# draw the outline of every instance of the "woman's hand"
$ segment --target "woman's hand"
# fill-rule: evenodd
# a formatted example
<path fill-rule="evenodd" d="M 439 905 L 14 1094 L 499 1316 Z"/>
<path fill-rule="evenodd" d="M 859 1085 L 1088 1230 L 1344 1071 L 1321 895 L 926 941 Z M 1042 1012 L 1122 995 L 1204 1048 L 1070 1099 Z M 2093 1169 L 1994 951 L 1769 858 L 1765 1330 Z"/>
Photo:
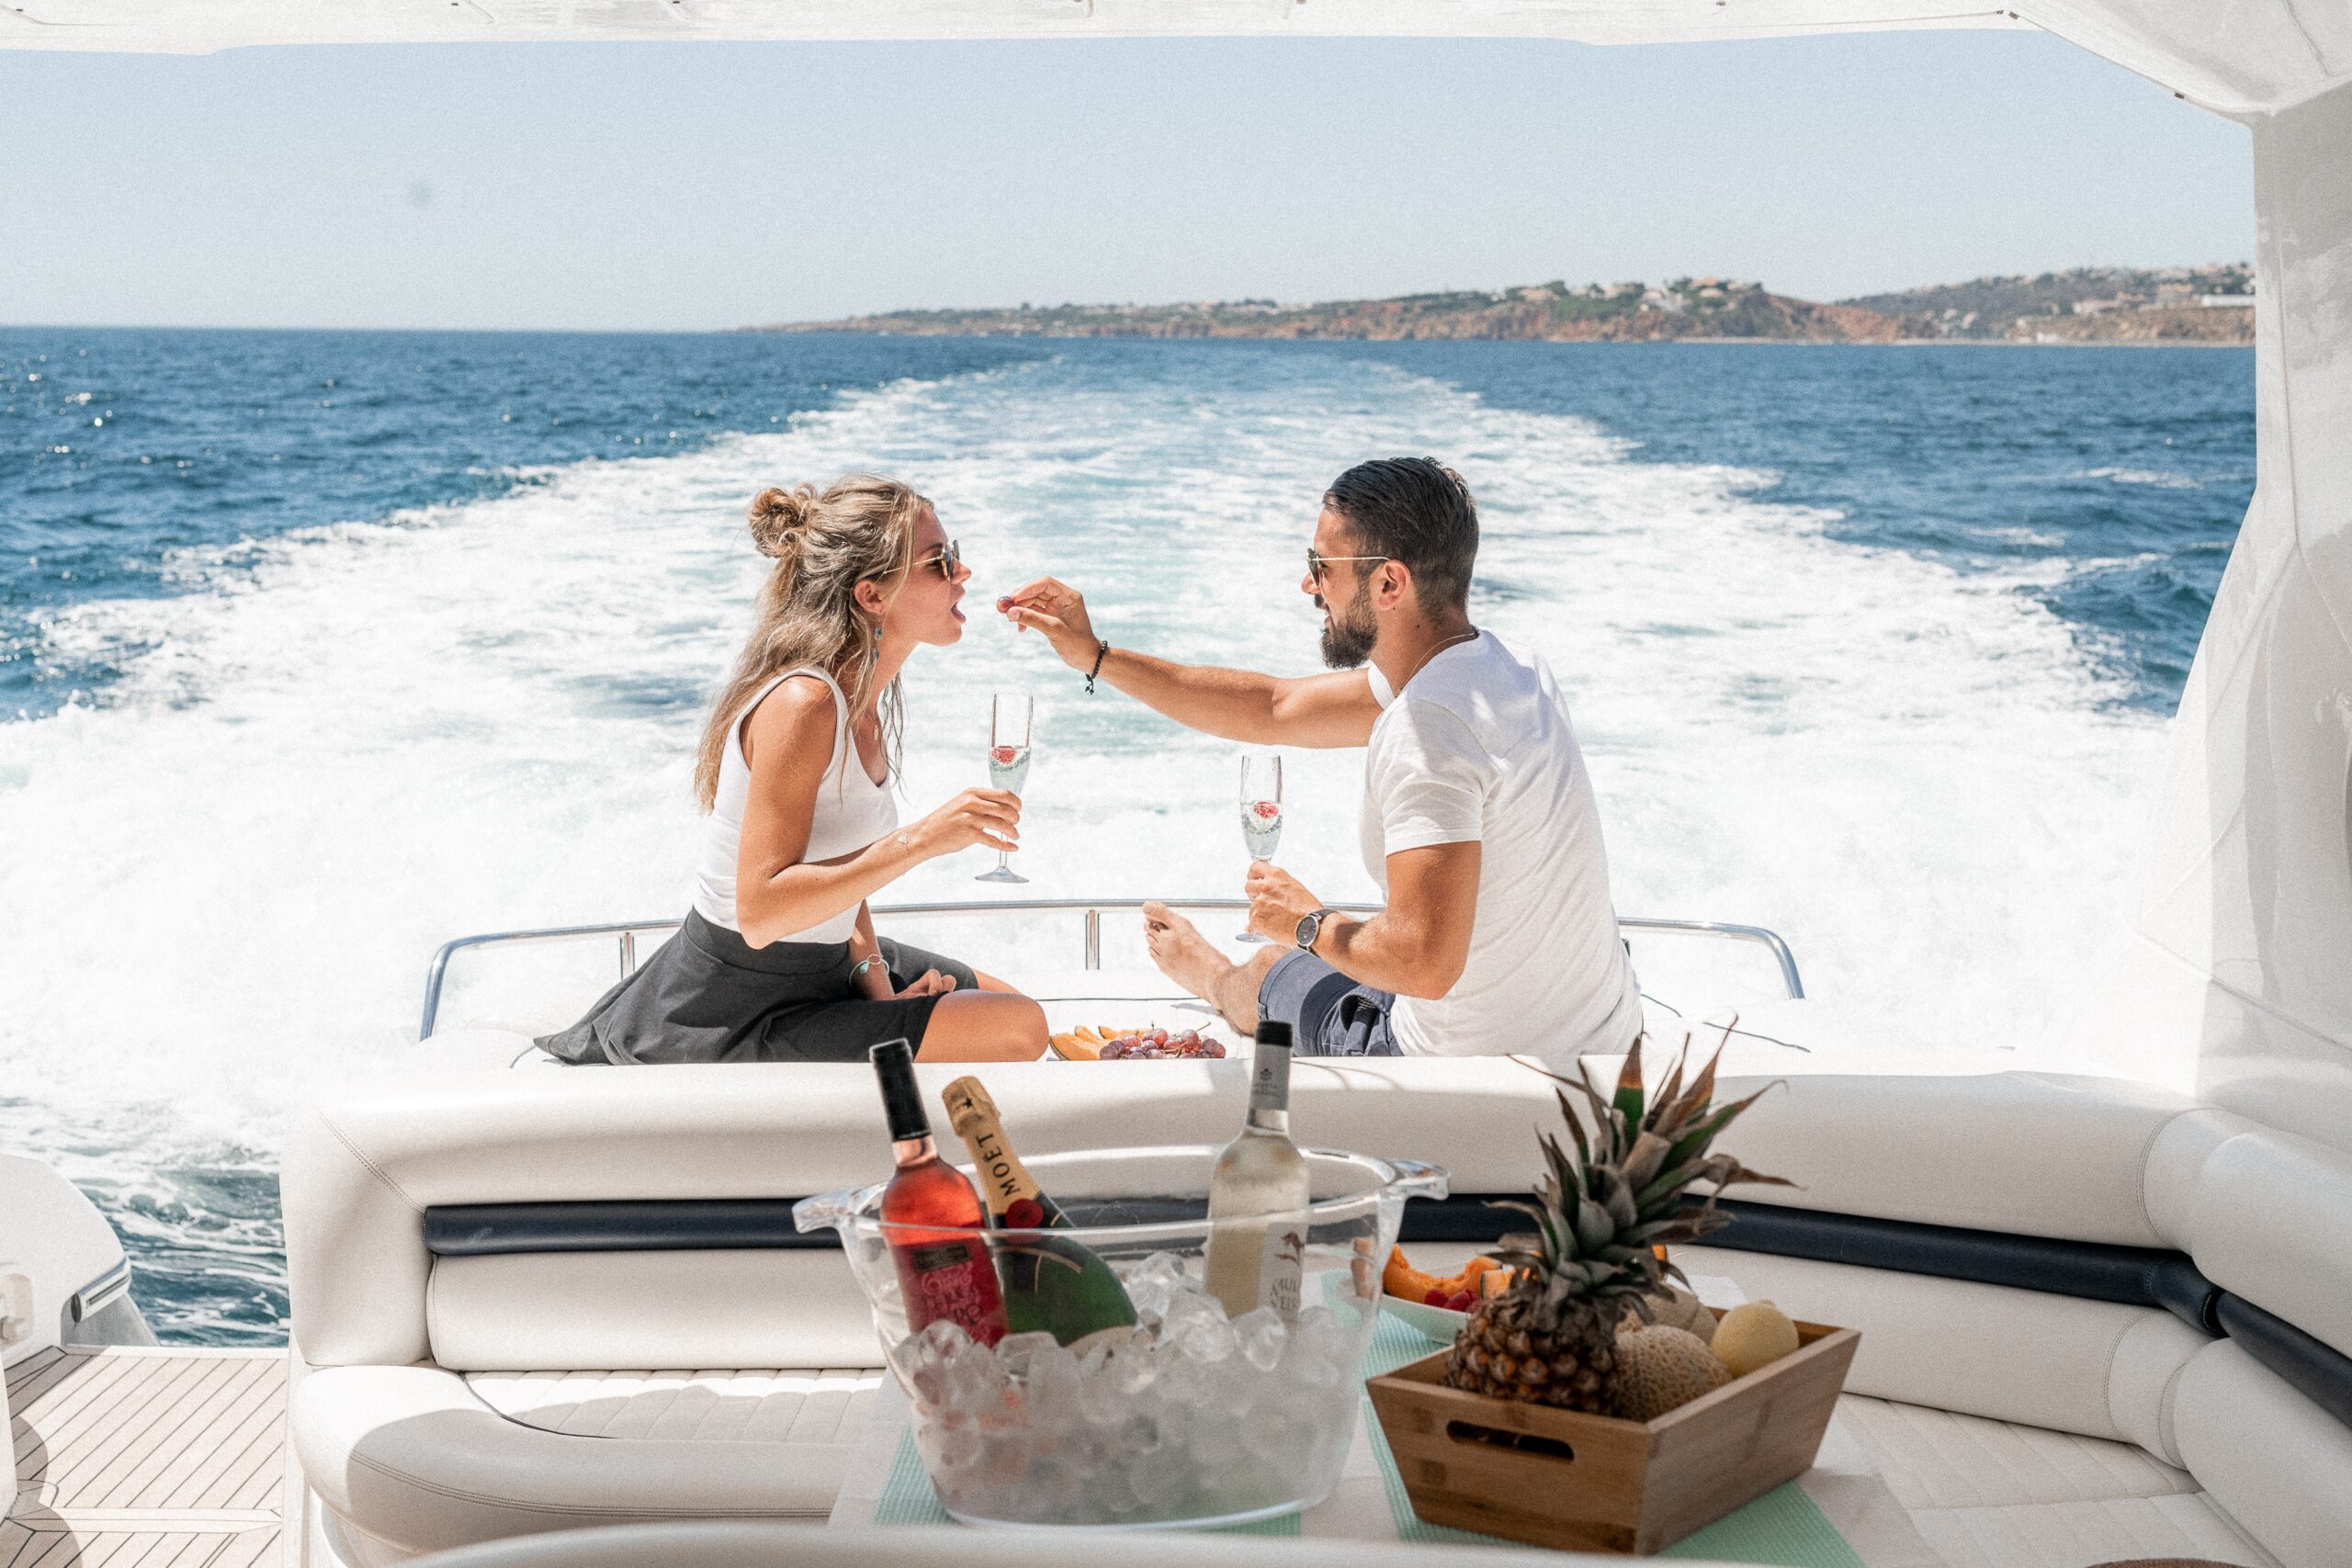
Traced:
<path fill-rule="evenodd" d="M 1074 670 L 1084 671 L 1092 669 L 1101 649 L 1081 593 L 1057 580 L 1049 577 L 1036 580 L 999 601 L 998 609 L 1021 630 L 1037 629 L 1045 635 L 1057 654 Z"/>
<path fill-rule="evenodd" d="M 895 994 L 899 999 L 946 994 L 955 990 L 958 983 L 954 976 L 943 974 L 935 969 L 931 969 Z"/>
<path fill-rule="evenodd" d="M 1018 796 L 1008 791 L 975 788 L 962 792 L 920 820 L 906 834 L 925 860 L 978 845 L 1010 852 L 1017 849 L 1021 804 Z"/>

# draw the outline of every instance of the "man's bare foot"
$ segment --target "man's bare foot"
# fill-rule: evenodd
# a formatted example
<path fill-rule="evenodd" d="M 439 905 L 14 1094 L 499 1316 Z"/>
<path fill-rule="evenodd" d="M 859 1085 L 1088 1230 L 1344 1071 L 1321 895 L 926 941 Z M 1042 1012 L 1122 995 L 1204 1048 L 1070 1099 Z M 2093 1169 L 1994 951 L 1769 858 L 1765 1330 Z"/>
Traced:
<path fill-rule="evenodd" d="M 1152 959 L 1161 972 L 1199 998 L 1216 1004 L 1219 984 L 1235 967 L 1200 933 L 1194 924 L 1155 900 L 1142 905 L 1147 945 Z"/>

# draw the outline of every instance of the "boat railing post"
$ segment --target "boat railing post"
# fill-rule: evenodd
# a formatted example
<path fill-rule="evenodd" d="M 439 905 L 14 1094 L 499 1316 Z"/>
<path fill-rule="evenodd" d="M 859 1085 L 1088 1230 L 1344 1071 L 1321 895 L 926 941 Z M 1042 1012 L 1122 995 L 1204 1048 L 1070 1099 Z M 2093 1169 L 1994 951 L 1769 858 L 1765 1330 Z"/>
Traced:
<path fill-rule="evenodd" d="M 618 940 L 620 978 L 627 979 L 634 974 L 636 967 L 636 932 L 632 930 L 621 931 Z"/>
<path fill-rule="evenodd" d="M 1084 967 L 1089 971 L 1100 970 L 1101 965 L 1101 909 L 1091 905 L 1084 913 Z"/>

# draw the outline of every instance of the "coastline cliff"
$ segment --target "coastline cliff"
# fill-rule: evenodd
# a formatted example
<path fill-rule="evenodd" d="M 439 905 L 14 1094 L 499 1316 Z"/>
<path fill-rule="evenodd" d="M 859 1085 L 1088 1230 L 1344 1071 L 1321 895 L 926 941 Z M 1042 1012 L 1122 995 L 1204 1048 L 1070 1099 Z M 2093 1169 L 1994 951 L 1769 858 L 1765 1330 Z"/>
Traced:
<path fill-rule="evenodd" d="M 1076 305 L 896 311 L 831 321 L 786 323 L 746 330 L 782 333 L 847 332 L 901 334 L 1337 340 L 1668 341 L 1681 340 L 1841 343 L 1947 342 L 2251 344 L 2254 288 L 2249 267 L 2226 265 L 2165 269 L 2086 268 L 2033 276 L 1994 277 L 1825 304 L 1776 294 L 1753 282 L 1710 277 L 1572 287 L 1562 280 L 1495 291 L 1462 291 L 1308 304 L 1254 299 L 1147 305 Z"/>

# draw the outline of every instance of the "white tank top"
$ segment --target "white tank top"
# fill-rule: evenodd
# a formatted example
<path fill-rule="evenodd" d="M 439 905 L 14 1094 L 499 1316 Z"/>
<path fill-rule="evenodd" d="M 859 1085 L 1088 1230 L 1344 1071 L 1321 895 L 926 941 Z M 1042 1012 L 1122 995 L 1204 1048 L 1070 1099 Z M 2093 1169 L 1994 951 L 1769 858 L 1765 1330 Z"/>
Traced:
<path fill-rule="evenodd" d="M 730 729 L 723 753 L 693 900 L 694 908 L 708 921 L 740 932 L 736 898 L 741 833 L 750 783 L 750 769 L 741 746 L 741 730 L 753 710 L 783 680 L 810 674 L 823 681 L 833 698 L 836 718 L 831 758 L 817 794 L 804 862 L 820 862 L 854 852 L 894 830 L 899 824 L 895 799 L 888 782 L 877 785 L 867 773 L 849 728 L 850 705 L 836 681 L 821 670 L 805 668 L 784 671 L 761 688 Z M 854 931 L 857 906 L 854 904 L 819 924 L 779 940 L 796 942 L 843 942 Z"/>

